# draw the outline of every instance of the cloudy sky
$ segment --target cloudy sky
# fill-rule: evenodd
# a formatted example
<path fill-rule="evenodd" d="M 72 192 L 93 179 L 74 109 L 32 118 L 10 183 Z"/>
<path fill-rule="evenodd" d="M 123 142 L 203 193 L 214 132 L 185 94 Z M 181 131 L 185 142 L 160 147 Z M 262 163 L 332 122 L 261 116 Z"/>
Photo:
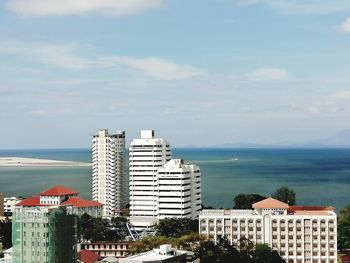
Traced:
<path fill-rule="evenodd" d="M 91 135 L 101 128 L 107 128 L 111 131 L 126 130 L 128 139 L 138 136 L 139 130 L 153 128 L 160 137 L 166 138 L 175 146 L 194 145 L 212 145 L 231 142 L 270 143 L 285 141 L 303 142 L 331 136 L 342 130 L 350 128 L 350 0 L 116 0 L 2 0 L 0 6 L 0 148 L 62 148 L 89 147 Z"/>

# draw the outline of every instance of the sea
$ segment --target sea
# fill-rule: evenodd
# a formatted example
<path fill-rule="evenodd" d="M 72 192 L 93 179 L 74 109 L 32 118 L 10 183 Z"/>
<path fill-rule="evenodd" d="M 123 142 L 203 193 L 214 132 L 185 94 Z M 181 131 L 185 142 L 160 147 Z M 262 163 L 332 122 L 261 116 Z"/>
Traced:
<path fill-rule="evenodd" d="M 255 193 L 268 196 L 280 187 L 285 186 L 292 189 L 296 192 L 297 205 L 332 205 L 339 211 L 350 203 L 350 149 L 211 149 L 198 148 L 190 149 L 174 148 L 173 153 L 173 158 L 181 158 L 190 163 L 198 164 L 202 173 L 202 201 L 204 206 L 211 206 L 217 208 L 232 208 L 234 196 L 243 193 Z M 91 167 L 0 167 L 0 192 L 5 192 L 5 196 L 28 196 L 35 195 L 55 185 L 64 185 L 80 190 L 82 198 L 91 198 Z M 91 149 L 57 149 L 41 150 L 0 150 L 0 157 L 24 157 L 83 162 L 91 162 Z"/>

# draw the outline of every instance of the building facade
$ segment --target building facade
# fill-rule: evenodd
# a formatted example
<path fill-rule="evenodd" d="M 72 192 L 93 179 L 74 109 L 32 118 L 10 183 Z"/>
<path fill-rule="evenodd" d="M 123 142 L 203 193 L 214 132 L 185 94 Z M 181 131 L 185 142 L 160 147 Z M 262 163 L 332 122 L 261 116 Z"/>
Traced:
<path fill-rule="evenodd" d="M 93 136 L 92 143 L 92 199 L 105 204 L 103 214 L 105 216 L 111 216 L 119 214 L 126 204 L 125 181 L 125 167 L 124 163 L 125 147 L 125 132 L 121 131 L 114 134 L 109 134 L 107 129 L 101 129 L 98 134 Z"/>
<path fill-rule="evenodd" d="M 76 245 L 78 238 L 78 224 L 79 218 L 78 214 L 82 214 L 83 212 L 90 211 L 92 216 L 97 215 L 101 217 L 103 204 L 93 201 L 86 200 L 78 197 L 78 192 L 73 189 L 61 186 L 60 185 L 43 192 L 38 196 L 33 196 L 25 199 L 16 205 L 13 213 L 12 222 L 13 263 L 65 263 L 76 262 L 76 258 L 77 254 Z"/>
<path fill-rule="evenodd" d="M 14 210 L 16 204 L 20 202 L 20 201 L 24 199 L 20 197 L 5 197 L 4 200 L 4 213 L 7 214 L 12 214 Z"/>
<path fill-rule="evenodd" d="M 182 159 L 171 159 L 171 148 L 169 143 L 163 139 L 155 138 L 153 130 L 142 130 L 140 139 L 134 139 L 131 143 L 129 153 L 129 167 L 130 207 L 131 223 L 140 229 L 142 225 L 151 225 L 155 223 L 155 220 L 174 217 L 177 218 L 197 218 L 201 209 L 201 175 L 199 167 L 195 165 L 187 164 Z"/>
<path fill-rule="evenodd" d="M 252 210 L 203 210 L 199 217 L 199 232 L 206 235 L 212 240 L 217 241 L 220 237 L 224 236 L 230 241 L 233 246 L 238 247 L 240 238 L 245 238 L 257 243 L 266 243 L 279 252 L 281 256 L 285 258 L 288 263 L 337 263 L 337 217 L 334 211 L 335 207 L 320 207 L 290 206 L 287 204 L 271 198 L 268 198 L 254 204 Z"/>
<path fill-rule="evenodd" d="M 143 130 L 141 133 L 141 138 L 135 139 L 131 142 L 129 150 L 129 191 L 130 213 L 131 217 L 158 217 L 158 182 L 157 177 L 158 173 L 158 169 L 171 159 L 171 150 L 170 145 L 165 139 L 155 138 L 153 130 Z"/>
<path fill-rule="evenodd" d="M 129 254 L 129 250 L 132 243 L 131 241 L 106 242 L 100 241 L 98 242 L 85 242 L 80 244 L 81 250 L 88 250 L 93 252 L 101 256 L 102 257 L 111 257 L 120 258 L 125 257 Z"/>
<path fill-rule="evenodd" d="M 198 218 L 199 213 L 201 210 L 201 175 L 199 167 L 195 165 L 185 164 L 182 159 L 173 159 L 169 161 L 162 167 L 158 169 L 158 218 L 163 219 L 168 217 L 185 218 L 189 218 L 194 219 Z"/>

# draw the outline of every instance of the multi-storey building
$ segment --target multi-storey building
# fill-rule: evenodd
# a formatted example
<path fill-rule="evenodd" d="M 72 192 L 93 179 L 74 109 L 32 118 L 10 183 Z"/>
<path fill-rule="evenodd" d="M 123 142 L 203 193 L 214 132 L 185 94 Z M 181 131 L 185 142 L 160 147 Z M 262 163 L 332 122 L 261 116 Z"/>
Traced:
<path fill-rule="evenodd" d="M 158 178 L 157 180 L 158 169 L 171 159 L 171 150 L 170 145 L 166 140 L 154 137 L 154 130 L 141 130 L 141 138 L 135 139 L 132 141 L 129 149 L 129 189 L 130 211 L 131 217 L 158 217 Z"/>
<path fill-rule="evenodd" d="M 173 159 L 169 161 L 162 167 L 158 169 L 158 218 L 161 219 L 169 217 L 174 217 L 181 218 L 185 217 L 194 219 L 197 218 L 201 209 L 201 175 L 199 167 L 195 165 L 185 164 L 182 159 Z"/>
<path fill-rule="evenodd" d="M 143 228 L 140 226 L 153 225 L 156 220 L 171 217 L 183 218 L 181 217 L 197 218 L 201 207 L 201 174 L 198 166 L 184 163 L 182 159 L 171 159 L 171 149 L 169 144 L 165 139 L 154 138 L 154 130 L 142 130 L 140 139 L 134 139 L 131 143 L 129 153 L 129 169 L 130 205 L 131 223 L 138 228 Z"/>
<path fill-rule="evenodd" d="M 102 216 L 102 204 L 98 202 L 86 200 L 78 197 L 78 193 L 76 190 L 61 186 L 60 185 L 43 192 L 38 196 L 33 196 L 25 199 L 16 205 L 13 214 L 12 228 L 13 260 L 14 263 L 43 263 L 66 262 L 64 263 L 76 262 L 76 246 L 78 235 L 78 216 L 84 213 L 88 213 L 92 216 Z"/>
<path fill-rule="evenodd" d="M 238 247 L 240 238 L 245 238 L 257 243 L 265 243 L 270 245 L 274 249 L 278 250 L 280 254 L 289 262 L 298 263 L 337 263 L 337 218 L 333 207 L 323 207 L 291 206 L 272 198 L 268 198 L 254 204 L 252 210 L 203 210 L 199 217 L 199 232 L 206 235 L 212 240 L 217 241 L 219 237 L 225 236 L 230 241 L 232 245 Z"/>
<path fill-rule="evenodd" d="M 11 215 L 13 212 L 16 204 L 20 202 L 20 201 L 24 199 L 21 197 L 5 197 L 4 200 L 4 213 L 8 215 Z"/>
<path fill-rule="evenodd" d="M 105 204 L 103 214 L 105 216 L 112 216 L 119 213 L 124 208 L 126 201 L 124 189 L 125 175 L 124 155 L 125 151 L 125 132 L 121 131 L 114 134 L 109 134 L 107 129 L 101 129 L 98 134 L 93 136 L 92 143 L 92 199 Z"/>

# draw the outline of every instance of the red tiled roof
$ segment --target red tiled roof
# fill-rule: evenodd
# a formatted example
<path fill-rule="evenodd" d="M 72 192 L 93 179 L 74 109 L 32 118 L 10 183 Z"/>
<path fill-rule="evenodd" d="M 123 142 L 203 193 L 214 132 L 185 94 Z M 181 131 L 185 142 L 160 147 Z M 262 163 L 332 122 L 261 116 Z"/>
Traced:
<path fill-rule="evenodd" d="M 40 204 L 40 196 L 31 196 L 33 197 L 29 197 L 23 200 L 16 204 L 16 206 L 48 206 L 46 205 Z"/>
<path fill-rule="evenodd" d="M 97 261 L 100 257 L 101 256 L 91 251 L 87 250 L 81 250 L 79 253 L 79 257 L 80 261 L 84 262 L 85 263 L 93 263 Z"/>
<path fill-rule="evenodd" d="M 350 261 L 350 254 L 342 256 L 341 255 L 341 259 L 343 262 Z"/>
<path fill-rule="evenodd" d="M 334 211 L 335 209 L 334 207 L 330 206 L 289 206 L 288 210 L 291 211 Z"/>
<path fill-rule="evenodd" d="M 268 209 L 280 209 L 278 208 L 286 209 L 290 206 L 289 205 L 285 203 L 270 197 L 258 202 L 253 204 L 253 208 Z"/>
<path fill-rule="evenodd" d="M 87 200 L 77 197 L 71 197 L 67 199 L 69 200 L 64 201 L 61 205 L 71 205 L 77 207 L 88 207 L 103 206 L 103 204 L 99 202 L 95 201 Z"/>
<path fill-rule="evenodd" d="M 40 195 L 43 196 L 55 196 L 70 195 L 79 194 L 79 192 L 71 188 L 70 188 L 63 186 L 56 186 L 54 187 L 42 192 Z"/>

